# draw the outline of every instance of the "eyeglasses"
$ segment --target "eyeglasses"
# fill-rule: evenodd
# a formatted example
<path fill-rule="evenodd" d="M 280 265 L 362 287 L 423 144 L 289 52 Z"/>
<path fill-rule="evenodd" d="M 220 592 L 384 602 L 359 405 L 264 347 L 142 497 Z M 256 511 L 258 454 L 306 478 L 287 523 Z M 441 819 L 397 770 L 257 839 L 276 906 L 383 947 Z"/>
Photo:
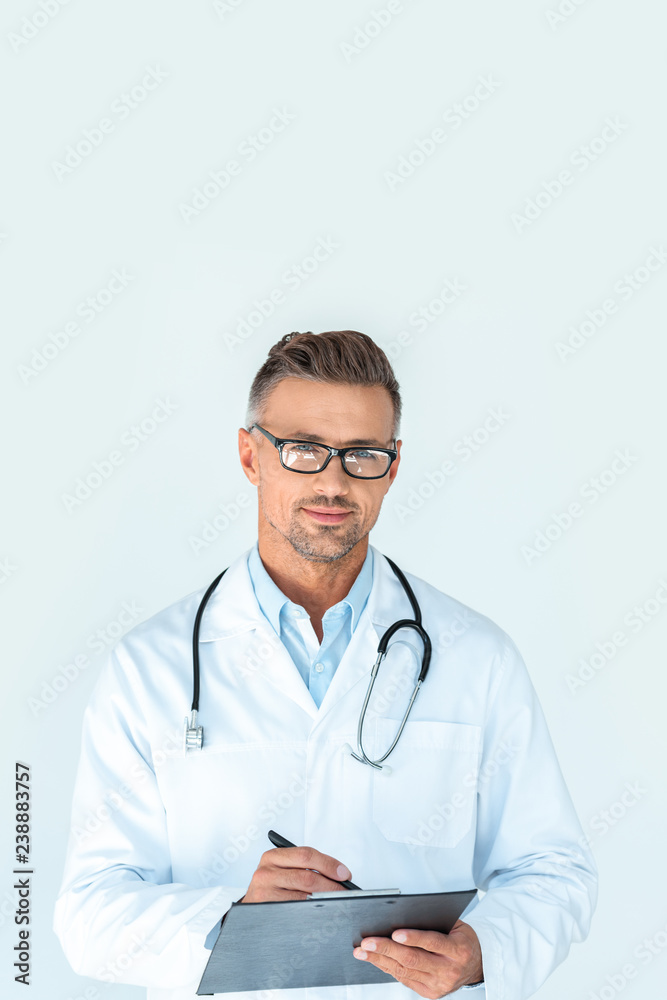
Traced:
<path fill-rule="evenodd" d="M 344 471 L 353 478 L 368 479 L 376 479 L 384 477 L 397 457 L 397 450 L 355 446 L 338 449 L 316 442 L 277 438 L 259 425 L 253 424 L 248 431 L 257 428 L 278 450 L 282 466 L 290 471 L 305 474 L 314 474 L 324 470 L 333 456 L 340 456 Z"/>

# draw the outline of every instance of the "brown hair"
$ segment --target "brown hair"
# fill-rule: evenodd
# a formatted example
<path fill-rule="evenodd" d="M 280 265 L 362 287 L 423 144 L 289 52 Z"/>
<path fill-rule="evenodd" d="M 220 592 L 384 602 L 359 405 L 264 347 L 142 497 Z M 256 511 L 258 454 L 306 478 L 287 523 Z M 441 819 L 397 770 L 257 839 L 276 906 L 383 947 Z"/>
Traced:
<path fill-rule="evenodd" d="M 399 386 L 390 363 L 385 353 L 368 335 L 352 330 L 323 332 L 319 334 L 294 332 L 286 335 L 270 349 L 267 359 L 256 374 L 250 390 L 246 419 L 247 429 L 260 418 L 262 410 L 270 393 L 278 382 L 290 376 L 324 383 L 385 387 L 390 395 L 394 412 L 393 439 L 398 438 L 401 415 L 401 400 Z"/>

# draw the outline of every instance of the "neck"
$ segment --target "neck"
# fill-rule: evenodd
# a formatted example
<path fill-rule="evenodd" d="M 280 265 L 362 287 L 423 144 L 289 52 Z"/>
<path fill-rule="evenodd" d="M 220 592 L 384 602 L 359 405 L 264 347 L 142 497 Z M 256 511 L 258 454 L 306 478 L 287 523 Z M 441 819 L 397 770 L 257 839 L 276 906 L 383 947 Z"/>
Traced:
<path fill-rule="evenodd" d="M 269 575 L 286 597 L 306 610 L 314 626 L 318 628 L 325 611 L 346 597 L 361 569 L 368 551 L 368 535 L 359 541 L 347 554 L 339 559 L 326 562 L 311 561 L 298 554 L 288 541 L 276 532 L 277 540 L 260 532 L 258 543 L 260 557 Z"/>

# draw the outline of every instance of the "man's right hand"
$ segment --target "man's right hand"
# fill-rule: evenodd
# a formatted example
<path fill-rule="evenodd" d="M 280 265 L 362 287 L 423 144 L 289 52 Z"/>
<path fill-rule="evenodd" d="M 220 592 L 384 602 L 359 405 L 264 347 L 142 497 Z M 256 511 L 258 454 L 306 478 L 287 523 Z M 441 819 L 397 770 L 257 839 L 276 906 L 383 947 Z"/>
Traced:
<path fill-rule="evenodd" d="M 338 882 L 351 880 L 351 874 L 345 866 L 335 859 L 307 846 L 294 846 L 296 847 L 270 849 L 263 854 L 246 893 L 240 902 L 255 902 L 306 899 L 309 893 L 340 890 L 346 891 Z"/>

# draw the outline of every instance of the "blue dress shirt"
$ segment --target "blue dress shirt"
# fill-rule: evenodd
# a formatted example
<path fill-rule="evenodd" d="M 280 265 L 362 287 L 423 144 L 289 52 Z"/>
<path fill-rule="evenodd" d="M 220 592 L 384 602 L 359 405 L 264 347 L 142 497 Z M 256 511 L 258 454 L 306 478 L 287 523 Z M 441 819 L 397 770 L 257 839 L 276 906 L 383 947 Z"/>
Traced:
<path fill-rule="evenodd" d="M 339 602 L 326 610 L 322 620 L 323 638 L 320 644 L 306 610 L 288 599 L 269 575 L 261 560 L 257 542 L 248 555 L 248 568 L 256 597 L 262 612 L 284 645 L 319 708 L 337 667 L 356 627 L 371 590 L 373 578 L 373 555 L 370 545 L 364 563 L 347 596 Z"/>

